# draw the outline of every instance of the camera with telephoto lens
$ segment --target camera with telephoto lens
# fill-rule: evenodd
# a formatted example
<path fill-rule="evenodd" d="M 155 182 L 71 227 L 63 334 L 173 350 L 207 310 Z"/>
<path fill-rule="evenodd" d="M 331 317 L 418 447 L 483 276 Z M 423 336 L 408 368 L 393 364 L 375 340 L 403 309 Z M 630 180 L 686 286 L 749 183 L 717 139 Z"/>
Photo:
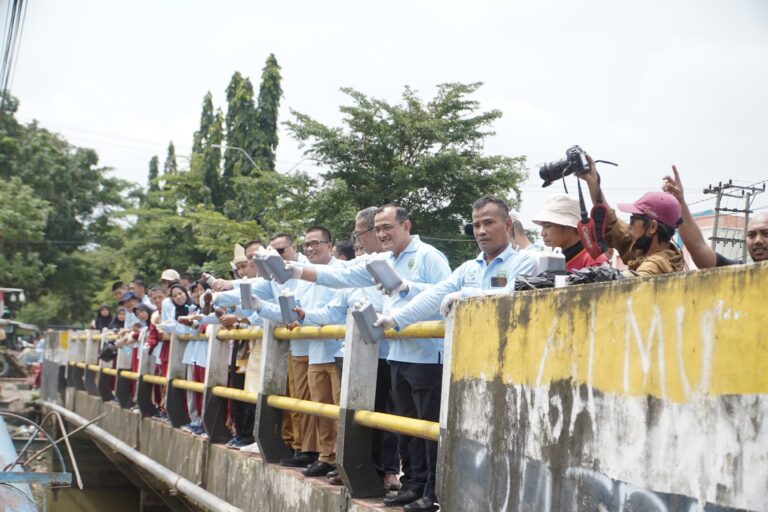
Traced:
<path fill-rule="evenodd" d="M 539 168 L 539 175 L 544 182 L 541 187 L 546 187 L 565 176 L 575 173 L 577 176 L 590 172 L 590 166 L 585 153 L 577 144 L 566 151 L 566 157 L 563 159 L 546 163 Z"/>

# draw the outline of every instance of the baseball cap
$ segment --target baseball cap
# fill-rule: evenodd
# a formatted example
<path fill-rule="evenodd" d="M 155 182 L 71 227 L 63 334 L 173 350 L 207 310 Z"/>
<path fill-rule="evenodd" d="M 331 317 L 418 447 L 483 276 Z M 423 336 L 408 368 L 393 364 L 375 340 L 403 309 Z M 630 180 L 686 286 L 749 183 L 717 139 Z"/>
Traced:
<path fill-rule="evenodd" d="M 180 280 L 180 276 L 178 272 L 172 269 L 167 269 L 162 272 L 161 276 L 161 280 L 164 281 L 178 281 Z"/>
<path fill-rule="evenodd" d="M 677 227 L 680 223 L 681 219 L 681 208 L 679 202 L 669 193 L 657 191 L 658 192 L 649 192 L 633 203 L 621 203 L 617 204 L 617 208 L 621 211 L 627 213 L 641 215 L 666 225 L 673 228 Z"/>
<path fill-rule="evenodd" d="M 543 209 L 536 215 L 532 221 L 536 224 L 540 225 L 546 222 L 563 226 L 576 228 L 580 219 L 580 209 L 578 200 L 566 194 L 553 194 L 547 201 Z"/>
<path fill-rule="evenodd" d="M 128 291 L 124 293 L 123 293 L 119 301 L 117 303 L 122 304 L 128 300 L 134 299 L 138 299 L 138 297 L 132 291 Z"/>

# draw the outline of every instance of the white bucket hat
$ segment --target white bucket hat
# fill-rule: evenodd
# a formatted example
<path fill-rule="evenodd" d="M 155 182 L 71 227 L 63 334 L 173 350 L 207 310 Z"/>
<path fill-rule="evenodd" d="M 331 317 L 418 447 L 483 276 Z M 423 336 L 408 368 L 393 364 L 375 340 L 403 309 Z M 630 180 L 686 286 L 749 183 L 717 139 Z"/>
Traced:
<path fill-rule="evenodd" d="M 543 209 L 534 217 L 533 222 L 540 225 L 546 222 L 563 226 L 576 228 L 581 217 L 579 203 L 577 199 L 565 194 L 553 194 L 547 201 Z"/>

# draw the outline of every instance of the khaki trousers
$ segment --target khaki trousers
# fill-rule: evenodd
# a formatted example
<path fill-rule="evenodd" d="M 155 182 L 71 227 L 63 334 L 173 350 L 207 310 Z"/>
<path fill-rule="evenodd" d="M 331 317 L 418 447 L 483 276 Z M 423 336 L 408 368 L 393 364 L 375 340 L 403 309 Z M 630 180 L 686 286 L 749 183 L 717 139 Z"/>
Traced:
<path fill-rule="evenodd" d="M 319 452 L 316 422 L 317 418 L 311 415 L 301 413 L 284 411 L 283 417 L 282 436 L 285 443 L 295 450 L 299 450 L 303 452 Z M 297 356 L 289 355 L 288 378 L 289 396 L 303 400 L 311 400 L 308 382 L 308 356 Z"/>
<path fill-rule="evenodd" d="M 309 391 L 312 401 L 338 405 L 340 400 L 340 381 L 337 369 L 334 363 L 309 365 L 308 373 Z M 320 417 L 316 417 L 317 429 L 317 439 L 319 447 L 319 461 L 331 464 L 336 464 L 336 458 L 337 420 Z"/>

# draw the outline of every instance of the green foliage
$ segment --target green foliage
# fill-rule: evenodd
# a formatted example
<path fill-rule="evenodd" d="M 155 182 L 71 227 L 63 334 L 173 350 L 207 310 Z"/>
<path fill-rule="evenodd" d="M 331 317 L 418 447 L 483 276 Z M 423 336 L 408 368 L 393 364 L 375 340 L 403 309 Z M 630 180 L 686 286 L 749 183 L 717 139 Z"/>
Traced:
<path fill-rule="evenodd" d="M 254 157 L 261 165 L 263 169 L 275 171 L 275 150 L 278 144 L 278 119 L 280 99 L 282 94 L 280 68 L 274 54 L 270 54 L 263 69 L 259 91 L 257 111 L 257 126 L 260 133 L 258 150 L 254 153 Z"/>
<path fill-rule="evenodd" d="M 438 86 L 437 95 L 428 102 L 422 101 L 414 91 L 406 86 L 400 104 L 391 104 L 349 88 L 341 89 L 354 103 L 340 108 L 343 115 L 343 127 L 328 127 L 306 115 L 293 111 L 295 121 L 287 123 L 290 132 L 307 147 L 305 154 L 329 170 L 322 177 L 333 185 L 324 188 L 318 201 L 328 207 L 318 214 L 318 221 L 335 226 L 347 226 L 349 211 L 392 202 L 399 203 L 410 212 L 415 232 L 426 238 L 459 239 L 462 224 L 469 218 L 472 203 L 481 196 L 489 194 L 504 198 L 514 207 L 519 204 L 520 185 L 525 179 L 524 158 L 482 154 L 484 139 L 493 133 L 489 126 L 503 114 L 497 110 L 481 112 L 479 103 L 469 97 L 481 84 L 446 83 Z M 454 265 L 472 256 L 477 247 L 470 243 L 434 241 L 435 245 L 448 255 Z"/>
<path fill-rule="evenodd" d="M 174 175 L 178 173 L 178 166 L 176 158 L 175 149 L 172 140 L 168 146 L 166 158 L 164 164 L 164 176 Z"/>
<path fill-rule="evenodd" d="M 194 134 L 193 147 L 193 161 L 198 154 L 202 157 L 201 166 L 202 181 L 206 189 L 203 193 L 206 205 L 212 205 L 217 211 L 221 211 L 224 200 L 224 192 L 220 174 L 221 158 L 221 150 L 220 146 L 223 142 L 223 115 L 219 109 L 214 115 L 212 96 L 209 91 L 204 98 L 201 116 L 200 129 Z"/>
<path fill-rule="evenodd" d="M 157 156 L 153 156 L 149 162 L 148 183 L 148 192 L 155 192 L 159 190 L 158 178 L 159 176 L 159 160 Z"/>
<path fill-rule="evenodd" d="M 90 315 L 93 273 L 83 256 L 98 249 L 101 244 L 115 244 L 114 230 L 119 228 L 113 213 L 130 204 L 129 197 L 136 189 L 124 181 L 108 176 L 110 169 L 98 166 L 98 157 L 93 150 L 73 147 L 59 136 L 39 127 L 35 121 L 25 126 L 18 123 L 14 116 L 17 103 L 9 100 L 0 115 L 0 173 L 3 185 L 0 195 L 0 235 L 5 240 L 0 251 L 0 279 L 3 285 L 24 288 L 29 301 L 19 312 L 19 319 L 29 320 L 34 310 L 34 319 L 48 314 L 48 322 L 67 323 Z M 53 307 L 35 309 L 41 302 Z"/>
<path fill-rule="evenodd" d="M 253 86 L 248 78 L 243 78 L 239 72 L 235 72 L 226 91 L 228 106 L 225 122 L 226 130 L 226 144 L 229 148 L 224 154 L 224 164 L 223 175 L 226 190 L 230 190 L 231 185 L 230 180 L 237 176 L 249 176 L 258 174 L 259 169 L 255 169 L 246 154 L 252 157 L 257 151 L 259 147 L 259 135 L 257 128 Z"/>

